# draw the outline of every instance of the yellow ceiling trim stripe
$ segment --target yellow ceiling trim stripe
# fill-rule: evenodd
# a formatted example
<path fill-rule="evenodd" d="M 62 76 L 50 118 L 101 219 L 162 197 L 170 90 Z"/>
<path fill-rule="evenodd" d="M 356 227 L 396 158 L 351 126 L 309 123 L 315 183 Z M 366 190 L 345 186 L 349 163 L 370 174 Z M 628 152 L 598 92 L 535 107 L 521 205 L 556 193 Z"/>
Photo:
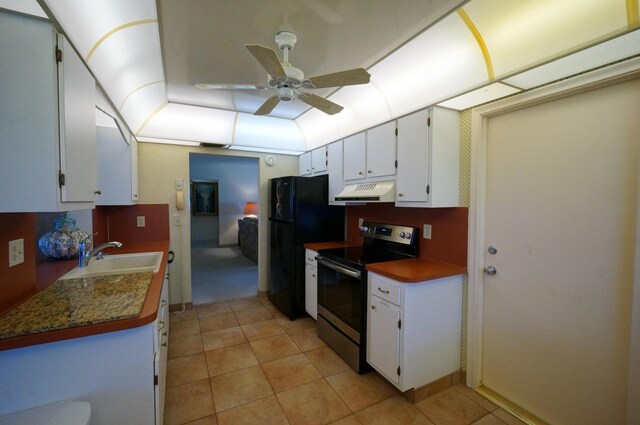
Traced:
<path fill-rule="evenodd" d="M 488 77 L 490 81 L 494 81 L 494 72 L 492 63 L 490 55 L 487 47 L 480 33 L 475 25 L 471 19 L 463 8 L 460 8 L 456 10 L 458 14 L 466 25 L 476 40 L 483 56 L 487 70 Z"/>
<path fill-rule="evenodd" d="M 626 7 L 627 15 L 628 29 L 633 29 L 640 26 L 640 14 L 638 6 L 638 0 L 626 0 Z"/>
<path fill-rule="evenodd" d="M 111 30 L 101 37 L 93 46 L 86 57 L 85 61 L 88 62 L 91 58 L 95 51 L 99 46 L 102 42 L 115 33 L 121 30 L 134 26 L 148 24 L 152 23 L 156 23 L 159 21 L 155 18 L 151 19 L 147 19 L 129 22 L 125 24 L 119 26 Z"/>
<path fill-rule="evenodd" d="M 135 89 L 127 95 L 121 103 L 120 107 L 118 108 L 119 112 L 121 110 L 128 99 L 128 98 L 138 91 L 142 89 L 151 85 L 162 83 L 164 83 L 164 80 L 159 80 L 149 83 L 145 84 Z"/>
<path fill-rule="evenodd" d="M 138 129 L 135 133 L 135 135 L 138 135 L 149 122 L 152 119 L 163 109 L 169 104 L 168 102 L 164 102 L 158 106 L 147 118 Z"/>

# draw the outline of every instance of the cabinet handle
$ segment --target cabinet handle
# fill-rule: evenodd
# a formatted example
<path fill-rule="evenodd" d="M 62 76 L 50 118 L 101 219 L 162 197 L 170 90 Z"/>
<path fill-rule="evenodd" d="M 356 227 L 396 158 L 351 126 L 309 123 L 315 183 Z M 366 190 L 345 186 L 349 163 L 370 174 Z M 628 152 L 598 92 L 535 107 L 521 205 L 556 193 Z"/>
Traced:
<path fill-rule="evenodd" d="M 162 336 L 167 336 L 167 331 L 166 331 L 162 333 Z"/>
<path fill-rule="evenodd" d="M 99 195 L 101 195 L 102 191 L 101 193 L 101 190 L 98 190 L 94 191 L 94 194 Z"/>
<path fill-rule="evenodd" d="M 376 307 L 373 305 L 371 307 L 372 310 L 375 310 Z"/>
<path fill-rule="evenodd" d="M 388 290 L 384 290 L 380 287 L 378 287 L 378 290 L 383 293 L 386 294 L 390 294 L 390 291 Z"/>
<path fill-rule="evenodd" d="M 363 175 L 363 172 L 358 172 L 359 175 Z"/>
<path fill-rule="evenodd" d="M 402 193 L 398 193 L 398 197 L 403 197 L 404 195 Z"/>
<path fill-rule="evenodd" d="M 317 276 L 314 274 L 312 274 L 312 277 L 314 278 Z"/>
<path fill-rule="evenodd" d="M 160 321 L 159 326 L 160 329 L 164 329 L 165 327 L 165 323 L 162 321 Z"/>
<path fill-rule="evenodd" d="M 162 300 L 161 306 L 163 307 L 167 305 L 167 301 L 166 300 Z"/>
<path fill-rule="evenodd" d="M 166 347 L 167 345 L 167 343 L 165 342 L 161 344 L 162 347 Z"/>

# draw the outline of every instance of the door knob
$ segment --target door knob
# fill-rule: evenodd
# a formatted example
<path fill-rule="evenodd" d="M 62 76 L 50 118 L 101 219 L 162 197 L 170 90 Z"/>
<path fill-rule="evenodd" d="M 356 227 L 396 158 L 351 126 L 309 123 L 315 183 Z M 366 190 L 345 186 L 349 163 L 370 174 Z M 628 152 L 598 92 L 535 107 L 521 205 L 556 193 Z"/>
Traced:
<path fill-rule="evenodd" d="M 497 269 L 493 266 L 489 266 L 485 268 L 485 274 L 489 276 L 493 276 L 496 275 L 497 271 Z"/>

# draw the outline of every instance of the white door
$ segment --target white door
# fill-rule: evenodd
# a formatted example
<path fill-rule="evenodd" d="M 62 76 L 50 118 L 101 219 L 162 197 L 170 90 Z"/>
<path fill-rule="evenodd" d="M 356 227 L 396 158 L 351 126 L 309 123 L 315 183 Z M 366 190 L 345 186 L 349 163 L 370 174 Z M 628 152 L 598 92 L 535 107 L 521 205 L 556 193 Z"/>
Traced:
<path fill-rule="evenodd" d="M 487 124 L 487 156 L 484 265 L 495 267 L 496 275 L 484 277 L 481 384 L 547 422 L 558 425 L 625 424 L 629 362 L 634 262 L 638 197 L 640 117 L 640 78 L 491 117 Z"/>

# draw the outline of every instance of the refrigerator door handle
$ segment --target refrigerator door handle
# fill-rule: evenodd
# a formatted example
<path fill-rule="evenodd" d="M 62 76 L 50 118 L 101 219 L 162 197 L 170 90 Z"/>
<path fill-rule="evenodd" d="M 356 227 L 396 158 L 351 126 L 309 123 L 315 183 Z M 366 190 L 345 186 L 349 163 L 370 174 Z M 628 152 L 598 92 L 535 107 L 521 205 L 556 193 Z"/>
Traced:
<path fill-rule="evenodd" d="M 337 271 L 353 278 L 360 279 L 362 273 L 358 270 L 354 270 L 346 267 L 334 261 L 320 256 L 316 256 L 315 258 L 317 262 L 333 270 Z"/>

